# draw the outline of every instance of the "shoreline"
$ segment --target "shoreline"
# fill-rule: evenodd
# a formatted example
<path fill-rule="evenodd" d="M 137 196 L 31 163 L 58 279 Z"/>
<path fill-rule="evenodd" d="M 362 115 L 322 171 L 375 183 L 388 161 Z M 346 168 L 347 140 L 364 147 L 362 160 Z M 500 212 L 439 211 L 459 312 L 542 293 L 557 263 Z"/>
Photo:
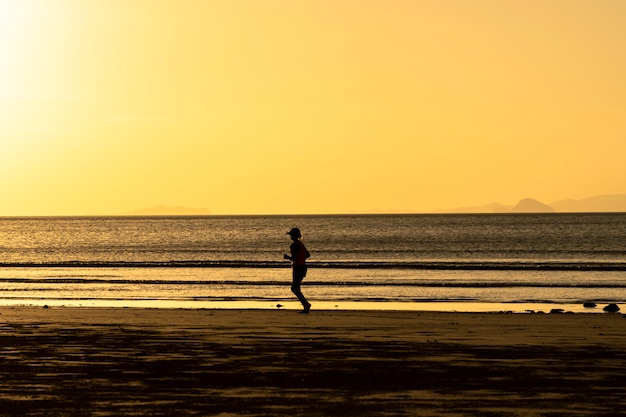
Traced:
<path fill-rule="evenodd" d="M 625 408 L 626 321 L 621 314 L 518 314 L 394 311 L 313 311 L 308 316 L 288 310 L 229 310 L 62 307 L 1 307 L 0 312 L 0 338 L 2 342 L 0 385 L 0 407 L 6 415 L 117 415 L 328 416 L 427 415 L 431 416 L 486 415 L 532 416 L 555 415 L 619 415 Z"/>
<path fill-rule="evenodd" d="M 595 307 L 585 307 L 583 303 L 513 302 L 444 301 L 351 301 L 347 300 L 329 301 L 319 301 L 311 300 L 313 304 L 313 311 L 331 312 L 336 311 L 398 311 L 456 313 L 513 313 L 517 314 L 532 313 L 548 313 L 607 314 L 603 309 L 610 302 L 598 302 Z M 36 299 L 20 298 L 18 299 L 0 299 L 0 308 L 9 307 L 45 307 L 90 308 L 157 309 L 222 310 L 301 310 L 299 302 L 292 300 L 209 300 L 205 301 L 197 300 L 127 299 Z M 620 307 L 620 312 L 626 313 L 626 308 L 619 303 L 615 303 Z"/>

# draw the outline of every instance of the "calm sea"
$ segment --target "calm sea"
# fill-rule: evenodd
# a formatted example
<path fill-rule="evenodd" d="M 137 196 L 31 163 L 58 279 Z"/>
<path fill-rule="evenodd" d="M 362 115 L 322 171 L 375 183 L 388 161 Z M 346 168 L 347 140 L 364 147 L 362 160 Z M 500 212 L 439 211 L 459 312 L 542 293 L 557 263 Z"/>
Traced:
<path fill-rule="evenodd" d="M 504 311 L 542 310 L 560 307 L 575 311 L 601 311 L 602 303 L 626 303 L 626 213 L 588 214 L 382 215 L 142 217 L 90 217 L 0 218 L 0 306 L 17 304 L 86 306 L 216 308 L 299 308 L 290 290 L 290 266 L 281 256 L 288 251 L 290 241 L 286 233 L 292 227 L 301 227 L 303 240 L 312 254 L 308 277 L 304 280 L 303 291 L 317 309 L 413 309 L 417 310 Z M 582 302 L 597 302 L 599 308 L 583 310 Z"/>

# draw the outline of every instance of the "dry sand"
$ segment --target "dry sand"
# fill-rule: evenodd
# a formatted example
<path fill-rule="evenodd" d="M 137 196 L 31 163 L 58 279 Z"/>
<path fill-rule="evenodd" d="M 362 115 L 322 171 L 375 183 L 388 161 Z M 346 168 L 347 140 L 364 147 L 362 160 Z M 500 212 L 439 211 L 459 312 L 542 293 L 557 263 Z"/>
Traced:
<path fill-rule="evenodd" d="M 1 415 L 74 416 L 173 415 L 262 416 L 404 416 L 508 416 L 613 416 L 626 412 L 626 321 L 621 314 L 503 314 L 367 311 L 314 311 L 307 316 L 288 310 L 198 310 L 0 307 L 0 411 Z"/>

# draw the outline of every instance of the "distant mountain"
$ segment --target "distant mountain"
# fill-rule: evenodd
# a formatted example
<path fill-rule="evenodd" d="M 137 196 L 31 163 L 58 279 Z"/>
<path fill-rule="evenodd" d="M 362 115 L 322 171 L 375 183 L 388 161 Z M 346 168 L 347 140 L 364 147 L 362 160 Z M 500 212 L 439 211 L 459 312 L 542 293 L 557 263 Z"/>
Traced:
<path fill-rule="evenodd" d="M 511 211 L 515 213 L 533 213 L 552 212 L 555 210 L 549 206 L 534 199 L 529 198 L 525 198 L 512 208 Z"/>
<path fill-rule="evenodd" d="M 497 203 L 491 203 L 486 205 L 443 210 L 437 210 L 438 213 L 530 213 L 534 212 L 538 213 L 545 212 L 626 212 L 626 194 L 620 194 L 618 195 L 603 195 L 591 197 L 579 200 L 564 200 L 548 205 L 534 199 L 528 198 L 523 199 L 514 206 L 508 206 Z"/>
<path fill-rule="evenodd" d="M 617 195 L 603 195 L 591 197 L 579 200 L 564 200 L 551 204 L 557 212 L 626 212 L 626 194 L 619 194 Z"/>
<path fill-rule="evenodd" d="M 135 215 L 139 216 L 146 215 L 208 215 L 212 213 L 207 209 L 197 209 L 185 207 L 154 206 L 154 207 L 138 209 L 124 213 L 122 214 L 127 215 Z"/>

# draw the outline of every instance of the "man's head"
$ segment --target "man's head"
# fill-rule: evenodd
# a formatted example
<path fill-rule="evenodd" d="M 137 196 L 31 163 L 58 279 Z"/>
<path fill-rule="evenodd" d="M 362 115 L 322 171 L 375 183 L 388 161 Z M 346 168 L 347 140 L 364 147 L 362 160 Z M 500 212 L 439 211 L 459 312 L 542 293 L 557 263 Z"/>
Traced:
<path fill-rule="evenodd" d="M 299 228 L 293 228 L 286 234 L 290 235 L 293 240 L 294 240 L 298 239 L 302 237 L 302 235 Z"/>

